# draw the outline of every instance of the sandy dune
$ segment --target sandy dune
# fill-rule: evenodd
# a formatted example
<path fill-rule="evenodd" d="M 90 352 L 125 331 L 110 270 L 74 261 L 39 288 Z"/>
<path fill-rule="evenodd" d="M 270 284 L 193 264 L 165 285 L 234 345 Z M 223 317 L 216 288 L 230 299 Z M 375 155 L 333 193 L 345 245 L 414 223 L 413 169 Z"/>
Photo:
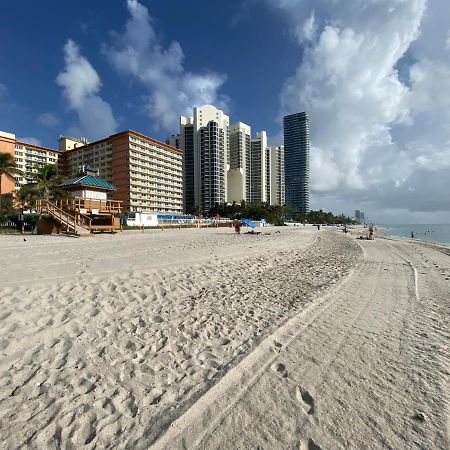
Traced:
<path fill-rule="evenodd" d="M 81 239 L 31 236 L 25 243 L 18 236 L 0 237 L 0 260 L 2 267 L 0 290 L 0 441 L 5 448 L 147 448 L 160 437 L 174 420 L 189 413 L 196 401 L 257 346 L 259 342 L 348 274 L 362 253 L 356 243 L 340 234 L 300 227 L 296 229 L 266 230 L 271 236 L 236 236 L 228 229 L 160 231 Z"/>

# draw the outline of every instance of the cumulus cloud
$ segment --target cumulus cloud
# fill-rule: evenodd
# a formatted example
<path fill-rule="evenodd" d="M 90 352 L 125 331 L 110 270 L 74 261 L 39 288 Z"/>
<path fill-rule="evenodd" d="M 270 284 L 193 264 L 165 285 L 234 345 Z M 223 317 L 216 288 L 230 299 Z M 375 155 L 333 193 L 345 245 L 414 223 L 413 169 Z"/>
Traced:
<path fill-rule="evenodd" d="M 139 80 L 145 87 L 148 93 L 145 97 L 145 109 L 155 128 L 160 127 L 167 130 L 173 130 L 178 126 L 179 114 L 192 114 L 192 107 L 211 102 L 220 107 L 226 107 L 227 98 L 218 92 L 226 80 L 226 76 L 213 72 L 195 73 L 186 71 L 183 65 L 184 54 L 180 44 L 174 41 L 165 49 L 157 35 L 147 8 L 135 0 L 127 0 L 128 16 L 123 34 L 113 33 L 113 41 L 111 45 L 104 45 L 103 51 L 112 65 L 119 73 L 132 76 Z"/>
<path fill-rule="evenodd" d="M 450 10 L 448 4 L 439 0 L 431 6 L 424 0 L 380 0 L 376 2 L 365 0 L 338 2 L 331 0 L 266 0 L 272 7 L 281 11 L 298 41 L 299 49 L 299 64 L 295 73 L 285 82 L 280 95 L 280 115 L 306 110 L 311 116 L 311 172 L 312 186 L 317 206 L 323 198 L 347 199 L 350 211 L 361 202 L 369 202 L 372 208 L 382 215 L 383 209 L 394 208 L 412 211 L 450 210 L 447 194 L 450 184 L 444 175 L 450 160 L 450 100 L 444 93 L 450 90 L 450 61 L 443 57 L 447 27 L 438 17 L 448 17 Z M 398 64 L 406 65 L 407 80 L 399 77 Z M 436 178 L 427 185 L 427 177 Z M 436 50 L 436 44 L 441 41 L 440 51 Z M 432 188 L 436 188 L 431 201 L 430 197 Z"/>
<path fill-rule="evenodd" d="M 317 28 L 316 24 L 314 11 L 312 11 L 310 16 L 305 22 L 301 24 L 296 27 L 295 32 L 296 37 L 300 42 L 307 41 L 312 41 L 315 37 L 317 32 Z"/>
<path fill-rule="evenodd" d="M 54 114 L 47 112 L 46 113 L 42 113 L 38 115 L 38 119 L 37 117 L 39 123 L 44 126 L 51 127 L 55 126 L 59 124 L 59 120 Z"/>
<path fill-rule="evenodd" d="M 69 108 L 73 110 L 77 113 L 79 119 L 79 123 L 76 128 L 78 132 L 92 140 L 101 138 L 115 132 L 117 127 L 117 123 L 113 115 L 111 106 L 98 95 L 102 85 L 99 75 L 86 58 L 80 54 L 80 50 L 77 44 L 71 40 L 68 40 L 64 47 L 64 54 L 65 66 L 64 71 L 59 73 L 56 80 L 58 85 L 63 88 L 63 95 L 67 99 Z"/>

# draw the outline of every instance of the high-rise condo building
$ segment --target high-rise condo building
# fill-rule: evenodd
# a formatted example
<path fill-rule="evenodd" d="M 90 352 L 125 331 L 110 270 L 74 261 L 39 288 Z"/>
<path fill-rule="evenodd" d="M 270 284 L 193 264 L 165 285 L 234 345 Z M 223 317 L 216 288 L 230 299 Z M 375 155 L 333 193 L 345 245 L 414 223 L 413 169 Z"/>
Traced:
<path fill-rule="evenodd" d="M 183 156 L 182 160 L 183 180 L 183 211 L 192 213 L 196 210 L 195 197 L 195 178 L 194 153 L 195 155 L 194 146 L 194 130 L 193 117 L 187 117 L 181 116 L 180 119 L 180 141 L 179 139 L 180 146 Z"/>
<path fill-rule="evenodd" d="M 64 151 L 65 173 L 69 176 L 75 175 L 83 164 L 89 163 L 98 168 L 100 177 L 113 183 L 118 189 L 112 194 L 114 200 L 122 200 L 124 211 L 139 211 L 182 212 L 182 151 L 144 135 L 131 130 L 127 130 L 97 141 L 73 148 Z"/>
<path fill-rule="evenodd" d="M 267 201 L 272 205 L 285 205 L 285 175 L 284 152 L 284 145 L 279 146 L 271 146 L 267 147 L 266 152 L 266 195 Z"/>
<path fill-rule="evenodd" d="M 304 112 L 286 115 L 283 119 L 284 137 L 285 161 L 286 204 L 291 206 L 300 213 L 305 213 L 309 212 L 309 198 L 310 194 L 309 177 L 310 139 L 310 123 L 308 114 Z"/>
<path fill-rule="evenodd" d="M 247 178 L 246 182 L 247 186 L 247 193 L 246 200 L 250 202 L 263 202 L 268 201 L 267 196 L 267 181 L 266 176 L 267 172 L 266 161 L 267 136 L 266 131 L 259 131 L 256 138 L 251 140 L 251 147 L 247 159 L 246 169 Z"/>
<path fill-rule="evenodd" d="M 227 202 L 240 202 L 247 198 L 247 158 L 250 152 L 251 131 L 251 127 L 241 122 L 238 122 L 230 127 L 230 155 L 228 175 L 227 186 L 228 184 Z"/>
<path fill-rule="evenodd" d="M 88 163 L 98 168 L 100 177 L 114 184 L 117 189 L 111 194 L 113 200 L 123 201 L 123 211 L 152 211 L 182 213 L 182 158 L 181 151 L 137 132 L 127 130 L 90 143 L 86 140 L 61 136 L 59 140 L 59 150 L 54 150 L 39 146 L 17 141 L 14 134 L 0 132 L 0 152 L 7 151 L 15 156 L 17 166 L 25 175 L 16 178 L 16 190 L 30 179 L 26 176 L 46 164 L 56 164 L 60 173 L 67 176 L 75 176 L 83 165 Z M 14 184 L 9 188 L 10 192 L 14 190 Z"/>
<path fill-rule="evenodd" d="M 227 174 L 229 167 L 229 117 L 220 110 L 211 105 L 206 105 L 194 108 L 192 117 L 180 117 L 180 143 L 184 158 L 183 169 L 185 192 L 184 197 L 185 212 L 193 212 L 198 208 L 204 211 L 209 211 L 215 204 L 227 201 Z M 192 145 L 189 135 L 192 129 Z"/>

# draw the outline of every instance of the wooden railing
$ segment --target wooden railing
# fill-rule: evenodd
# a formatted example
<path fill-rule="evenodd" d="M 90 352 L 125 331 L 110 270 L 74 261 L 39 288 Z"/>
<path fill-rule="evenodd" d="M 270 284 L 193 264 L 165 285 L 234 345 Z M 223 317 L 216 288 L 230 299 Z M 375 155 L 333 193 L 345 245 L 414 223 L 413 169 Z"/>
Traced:
<path fill-rule="evenodd" d="M 119 214 L 122 209 L 122 201 L 113 200 L 93 199 L 87 199 L 78 197 L 61 200 L 54 201 L 55 205 L 61 209 L 67 211 L 76 211 L 80 212 L 83 209 L 85 213 L 94 214 L 100 214 L 104 213 L 111 214 Z"/>
<path fill-rule="evenodd" d="M 68 231 L 79 234 L 81 230 L 91 231 L 91 218 L 83 214 L 76 211 L 72 213 L 67 211 L 60 207 L 54 202 L 44 199 L 38 199 L 36 202 L 36 208 L 39 212 L 48 214 L 56 220 L 62 226 Z"/>

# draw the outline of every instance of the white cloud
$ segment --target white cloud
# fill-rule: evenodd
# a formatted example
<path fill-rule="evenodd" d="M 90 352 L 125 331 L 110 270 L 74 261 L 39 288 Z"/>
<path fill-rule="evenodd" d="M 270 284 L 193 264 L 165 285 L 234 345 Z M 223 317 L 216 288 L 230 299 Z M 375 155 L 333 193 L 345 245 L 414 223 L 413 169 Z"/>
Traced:
<path fill-rule="evenodd" d="M 313 40 L 316 36 L 317 30 L 314 11 L 312 11 L 308 19 L 302 24 L 296 27 L 295 34 L 299 42 L 305 41 L 309 41 Z"/>
<path fill-rule="evenodd" d="M 446 94 L 450 89 L 450 63 L 444 56 L 444 44 L 436 51 L 436 43 L 443 42 L 449 27 L 441 17 L 448 17 L 450 5 L 440 0 L 427 4 L 426 0 L 380 0 L 376 2 L 365 0 L 338 2 L 331 0 L 266 0 L 272 7 L 285 13 L 285 19 L 297 37 L 299 46 L 299 64 L 295 74 L 286 80 L 280 95 L 280 115 L 306 110 L 311 115 L 311 176 L 316 208 L 322 199 L 333 197 L 339 205 L 348 201 L 348 211 L 354 210 L 362 202 L 367 202 L 381 214 L 384 208 L 394 208 L 413 211 L 430 211 L 430 205 L 450 211 L 446 193 L 450 187 L 447 176 L 450 159 L 450 100 Z M 406 67 L 409 80 L 400 79 L 397 69 L 400 60 Z M 443 179 L 426 185 L 428 176 Z M 432 186 L 436 188 L 432 203 L 429 198 Z"/>
<path fill-rule="evenodd" d="M 99 75 L 86 58 L 81 55 L 78 45 L 71 40 L 68 40 L 64 47 L 64 51 L 65 67 L 64 71 L 59 73 L 56 80 L 58 85 L 62 87 L 64 95 L 68 101 L 68 106 L 77 113 L 79 120 L 79 124 L 76 128 L 80 133 L 92 140 L 104 137 L 116 131 L 117 125 L 112 112 L 111 106 L 98 95 L 102 84 Z"/>
<path fill-rule="evenodd" d="M 23 142 L 40 146 L 42 145 L 40 140 L 34 137 L 18 137 L 17 140 Z"/>
<path fill-rule="evenodd" d="M 137 78 L 146 88 L 149 94 L 145 99 L 145 109 L 148 115 L 152 120 L 152 126 L 156 128 L 160 127 L 172 131 L 178 127 L 179 115 L 192 113 L 192 107 L 207 103 L 213 103 L 222 108 L 226 107 L 227 98 L 218 93 L 226 79 L 225 75 L 212 72 L 194 73 L 185 70 L 183 65 L 184 55 L 180 44 L 174 41 L 165 49 L 156 34 L 148 9 L 136 0 L 128 0 L 127 5 L 130 16 L 127 21 L 122 36 L 115 32 L 112 45 L 104 45 L 103 50 L 108 59 L 119 73 Z"/>
<path fill-rule="evenodd" d="M 59 120 L 54 114 L 47 112 L 45 113 L 39 114 L 37 118 L 39 123 L 44 126 L 51 127 L 55 126 L 59 124 Z"/>
<path fill-rule="evenodd" d="M 450 110 L 450 96 L 443 94 L 450 92 L 450 66 L 447 62 L 436 60 L 433 61 L 425 59 L 411 66 L 410 72 L 412 99 L 412 107 L 415 111 L 420 112 L 432 106 L 435 110 L 439 109 Z"/>

